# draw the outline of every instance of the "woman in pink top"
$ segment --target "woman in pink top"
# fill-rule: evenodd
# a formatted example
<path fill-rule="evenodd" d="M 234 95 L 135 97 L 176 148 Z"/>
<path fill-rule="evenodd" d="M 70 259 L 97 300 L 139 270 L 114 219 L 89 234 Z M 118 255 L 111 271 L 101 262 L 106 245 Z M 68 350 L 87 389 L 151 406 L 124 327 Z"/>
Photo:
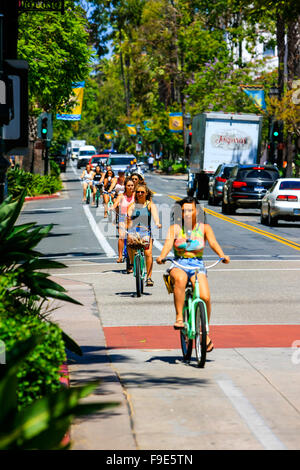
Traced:
<path fill-rule="evenodd" d="M 112 208 L 114 210 L 118 210 L 118 217 L 119 221 L 118 228 L 119 237 L 118 242 L 118 258 L 117 262 L 120 263 L 123 261 L 123 257 L 124 241 L 127 225 L 128 227 L 127 220 L 127 216 L 129 207 L 134 203 L 134 183 L 129 176 L 125 181 L 125 191 L 117 196 L 116 200 Z"/>

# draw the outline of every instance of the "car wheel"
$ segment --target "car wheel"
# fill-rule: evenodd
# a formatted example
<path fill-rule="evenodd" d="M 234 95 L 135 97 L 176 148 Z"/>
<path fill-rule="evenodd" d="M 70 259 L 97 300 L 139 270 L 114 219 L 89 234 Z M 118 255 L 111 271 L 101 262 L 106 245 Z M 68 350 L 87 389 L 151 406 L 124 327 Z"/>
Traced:
<path fill-rule="evenodd" d="M 228 214 L 228 206 L 224 201 L 223 199 L 222 201 L 222 209 L 221 209 L 223 214 Z"/>
<path fill-rule="evenodd" d="M 272 216 L 270 210 L 270 206 L 268 209 L 268 213 L 267 222 L 269 226 L 276 226 L 277 224 L 277 219 L 273 217 Z"/>

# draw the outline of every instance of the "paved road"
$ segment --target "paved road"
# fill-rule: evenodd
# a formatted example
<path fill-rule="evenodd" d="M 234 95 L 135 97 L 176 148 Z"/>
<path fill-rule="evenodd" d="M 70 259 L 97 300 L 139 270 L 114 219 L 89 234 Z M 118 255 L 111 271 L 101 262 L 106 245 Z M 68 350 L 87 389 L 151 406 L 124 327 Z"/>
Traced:
<path fill-rule="evenodd" d="M 41 224 L 54 223 L 52 235 L 43 241 L 39 248 L 45 256 L 63 260 L 67 268 L 53 273 L 64 282 L 80 282 L 92 286 L 96 301 L 95 310 L 99 314 L 109 356 L 114 371 L 120 379 L 128 403 L 133 441 L 125 447 L 132 449 L 300 449 L 300 359 L 296 345 L 300 344 L 299 290 L 300 256 L 299 224 L 280 223 L 276 228 L 261 227 L 258 211 L 240 210 L 235 216 L 225 217 L 220 214 L 220 207 L 207 206 L 207 216 L 224 251 L 231 256 L 232 264 L 215 267 L 209 274 L 213 306 L 211 332 L 216 348 L 209 356 L 205 369 L 197 369 L 193 360 L 189 366 L 181 362 L 178 333 L 173 330 L 174 313 L 172 297 L 168 295 L 162 281 L 164 267 L 155 265 L 153 275 L 156 288 L 147 288 L 144 297 L 136 299 L 134 277 L 124 274 L 123 267 L 115 263 L 117 244 L 113 231 L 103 219 L 103 209 L 83 206 L 81 202 L 81 190 L 76 169 L 69 168 L 65 176 L 65 189 L 61 198 L 54 200 L 32 202 L 25 205 L 21 218 L 22 222 L 36 220 Z M 164 218 L 175 199 L 185 195 L 185 180 L 178 178 L 147 175 L 147 181 L 155 193 L 154 199 Z M 165 231 L 159 233 L 153 252 L 155 257 L 159 254 Z M 216 257 L 208 248 L 206 258 L 209 262 Z M 114 449 L 123 448 L 121 441 L 114 444 Z"/>

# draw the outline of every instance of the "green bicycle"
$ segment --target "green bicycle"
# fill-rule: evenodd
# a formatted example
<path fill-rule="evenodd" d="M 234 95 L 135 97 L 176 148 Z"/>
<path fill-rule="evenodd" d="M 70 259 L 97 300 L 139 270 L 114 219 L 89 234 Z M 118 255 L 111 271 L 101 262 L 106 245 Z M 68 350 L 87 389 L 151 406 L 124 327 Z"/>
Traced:
<path fill-rule="evenodd" d="M 86 204 L 89 204 L 90 203 L 91 195 L 91 188 L 90 184 L 87 185 L 86 194 Z"/>
<path fill-rule="evenodd" d="M 146 275 L 146 267 L 145 252 L 144 252 L 146 245 L 143 237 L 148 236 L 148 228 L 140 226 L 136 226 L 134 230 L 135 234 L 136 243 L 129 245 L 136 250 L 135 251 L 133 262 L 133 273 L 136 280 L 136 289 L 137 297 L 141 297 L 144 291 L 144 283 Z M 128 233 L 132 236 L 133 232 Z"/>
<path fill-rule="evenodd" d="M 195 348 L 197 364 L 198 368 L 204 368 L 206 360 L 207 344 L 207 337 L 209 333 L 209 329 L 206 305 L 204 301 L 200 297 L 200 292 L 197 274 L 198 274 L 198 269 L 190 268 L 190 270 L 195 271 L 196 279 L 194 289 L 190 280 L 187 282 L 185 293 L 185 300 L 183 310 L 183 317 L 184 327 L 180 331 L 180 335 L 181 347 L 184 361 L 190 362 L 193 346 L 193 340 L 195 340 Z M 171 262 L 181 268 L 181 265 L 173 259 L 165 258 L 162 262 L 170 261 Z M 209 269 L 213 267 L 225 258 L 219 258 L 216 262 L 205 268 Z M 171 292 L 168 286 L 168 292 Z"/>
<path fill-rule="evenodd" d="M 111 222 L 112 222 L 113 204 L 114 206 L 113 199 L 113 193 L 109 193 L 108 191 L 104 191 L 101 193 L 106 194 L 110 195 L 109 196 L 109 200 L 107 204 L 108 217 L 108 221 Z"/>

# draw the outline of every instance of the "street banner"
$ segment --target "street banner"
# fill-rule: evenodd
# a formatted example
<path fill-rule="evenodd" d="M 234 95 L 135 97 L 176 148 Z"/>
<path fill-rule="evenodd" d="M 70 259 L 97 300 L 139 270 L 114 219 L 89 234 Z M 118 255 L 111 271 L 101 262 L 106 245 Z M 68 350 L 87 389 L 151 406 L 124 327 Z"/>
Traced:
<path fill-rule="evenodd" d="M 178 113 L 180 112 L 176 113 L 169 113 L 169 129 L 171 132 L 178 133 L 183 131 L 183 118 L 182 113 Z"/>
<path fill-rule="evenodd" d="M 76 95 L 71 97 L 71 101 L 73 102 L 73 108 L 71 112 L 69 113 L 56 114 L 56 119 L 60 120 L 79 121 L 81 118 L 83 100 L 84 88 L 85 83 L 83 80 L 82 82 L 78 82 L 73 84 L 72 89 L 75 94 Z"/>
<path fill-rule="evenodd" d="M 107 140 L 111 140 L 112 138 L 112 137 L 110 132 L 106 132 L 105 134 L 104 132 L 104 136 Z"/>
<path fill-rule="evenodd" d="M 114 136 L 117 137 L 118 137 L 118 131 L 114 129 L 113 132 Z"/>
<path fill-rule="evenodd" d="M 151 120 L 146 120 L 142 123 L 144 123 L 144 130 L 146 131 L 150 131 L 153 129 L 149 126 L 151 126 L 152 122 Z"/>
<path fill-rule="evenodd" d="M 137 135 L 137 133 L 136 129 L 135 124 L 127 124 L 127 128 L 129 135 L 133 136 Z"/>
<path fill-rule="evenodd" d="M 256 107 L 262 110 L 266 110 L 265 96 L 264 93 L 263 87 L 257 86 L 245 85 L 241 85 L 242 90 L 251 98 L 254 103 Z"/>

